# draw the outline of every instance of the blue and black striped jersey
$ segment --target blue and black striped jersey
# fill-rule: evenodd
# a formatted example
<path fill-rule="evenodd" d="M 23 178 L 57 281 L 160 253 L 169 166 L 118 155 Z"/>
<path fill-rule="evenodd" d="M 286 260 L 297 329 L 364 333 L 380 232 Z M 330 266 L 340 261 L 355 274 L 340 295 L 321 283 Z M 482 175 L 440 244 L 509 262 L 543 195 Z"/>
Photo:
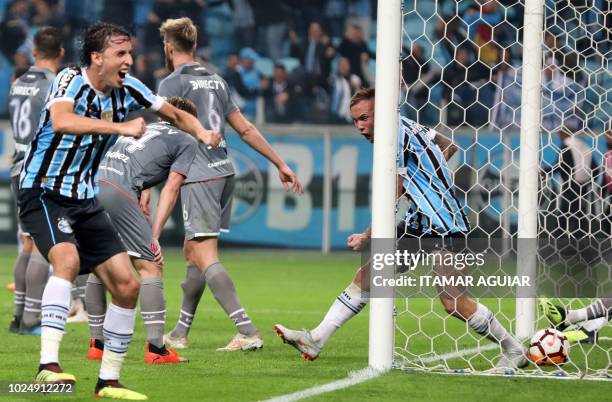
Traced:
<path fill-rule="evenodd" d="M 129 112 L 146 108 L 155 111 L 159 110 L 163 104 L 163 98 L 157 95 L 137 79 L 130 75 L 126 76 L 122 87 L 113 89 L 107 93 L 103 93 L 93 88 L 84 67 L 67 67 L 59 73 L 51 86 L 45 107 L 42 112 L 35 137 L 26 152 L 25 160 L 20 177 L 20 188 L 44 188 L 70 198 L 79 199 L 94 198 L 97 182 L 96 177 L 99 164 L 106 151 L 116 142 L 117 135 L 84 135 L 58 134 L 53 131 L 49 108 L 56 102 L 72 102 L 75 114 L 91 118 L 119 122 L 126 121 Z"/>
<path fill-rule="evenodd" d="M 453 182 L 450 170 L 442 152 L 439 147 L 435 145 L 428 134 L 428 129 L 409 119 L 401 116 L 399 128 L 398 163 L 398 173 L 403 179 L 403 186 L 409 201 L 408 209 L 406 215 L 406 226 L 418 233 L 443 236 L 461 232 L 466 233 L 470 230 L 469 222 L 460 203 L 455 196 Z"/>

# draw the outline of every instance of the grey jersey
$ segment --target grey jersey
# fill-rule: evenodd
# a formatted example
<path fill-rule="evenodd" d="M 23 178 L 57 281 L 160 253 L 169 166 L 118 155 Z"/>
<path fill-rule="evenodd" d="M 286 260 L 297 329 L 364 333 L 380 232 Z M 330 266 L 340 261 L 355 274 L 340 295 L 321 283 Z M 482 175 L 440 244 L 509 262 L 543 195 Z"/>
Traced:
<path fill-rule="evenodd" d="M 12 161 L 11 176 L 19 175 L 26 149 L 32 140 L 39 124 L 40 114 L 44 106 L 49 88 L 55 78 L 55 74 L 48 69 L 32 66 L 12 84 L 9 94 L 9 110 L 15 148 Z"/>
<path fill-rule="evenodd" d="M 182 65 L 160 83 L 158 94 L 167 98 L 174 96 L 179 96 L 189 99 L 197 106 L 198 118 L 204 128 L 219 132 L 223 138 L 219 147 L 209 149 L 205 144 L 200 143 L 195 160 L 190 169 L 186 182 L 194 182 L 228 176 L 234 174 L 234 170 L 228 155 L 224 132 L 226 118 L 231 114 L 239 110 L 230 95 L 230 89 L 225 81 L 218 75 L 212 73 L 196 62 Z"/>
<path fill-rule="evenodd" d="M 149 188 L 167 179 L 171 170 L 186 176 L 195 156 L 197 148 L 197 141 L 191 136 L 164 122 L 148 124 L 145 133 L 138 139 L 130 137 L 120 137 L 117 141 L 106 153 L 99 167 L 99 180 L 110 182 L 118 186 L 131 197 L 138 199 L 142 190 Z"/>

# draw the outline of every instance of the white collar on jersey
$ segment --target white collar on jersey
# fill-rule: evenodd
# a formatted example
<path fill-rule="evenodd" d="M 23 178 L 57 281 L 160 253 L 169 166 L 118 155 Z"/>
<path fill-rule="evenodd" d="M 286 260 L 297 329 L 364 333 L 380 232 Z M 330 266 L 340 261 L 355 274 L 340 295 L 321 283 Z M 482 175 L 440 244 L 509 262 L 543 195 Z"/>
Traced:
<path fill-rule="evenodd" d="M 85 82 L 92 88 L 99 97 L 104 97 L 102 98 L 109 96 L 112 90 L 113 89 L 110 90 L 106 93 L 99 90 L 94 87 L 89 78 L 87 72 L 87 67 L 81 67 L 82 74 Z"/>

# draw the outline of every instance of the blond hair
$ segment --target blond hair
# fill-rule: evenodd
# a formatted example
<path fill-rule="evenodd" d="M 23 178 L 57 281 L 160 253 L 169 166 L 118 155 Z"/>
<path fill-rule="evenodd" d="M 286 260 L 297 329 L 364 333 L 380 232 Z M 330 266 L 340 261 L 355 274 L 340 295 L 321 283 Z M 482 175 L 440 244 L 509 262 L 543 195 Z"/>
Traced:
<path fill-rule="evenodd" d="M 375 98 L 375 89 L 373 88 L 362 88 L 356 92 L 351 98 L 350 103 L 350 108 L 351 108 L 358 103 L 364 100 L 370 100 Z"/>
<path fill-rule="evenodd" d="M 161 36 L 168 42 L 169 42 L 176 47 L 178 51 L 188 53 L 192 52 L 197 42 L 197 28 L 191 19 L 187 17 L 175 19 L 168 19 L 162 23 L 159 29 Z"/>

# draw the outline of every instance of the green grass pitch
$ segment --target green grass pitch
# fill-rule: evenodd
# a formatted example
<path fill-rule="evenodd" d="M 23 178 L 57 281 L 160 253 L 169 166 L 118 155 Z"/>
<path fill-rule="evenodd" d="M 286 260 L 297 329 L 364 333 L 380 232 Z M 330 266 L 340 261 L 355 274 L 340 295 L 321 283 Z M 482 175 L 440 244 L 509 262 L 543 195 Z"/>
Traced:
<path fill-rule="evenodd" d="M 340 253 L 324 256 L 318 253 L 280 250 L 260 251 L 221 250 L 221 257 L 236 285 L 242 302 L 253 321 L 264 336 L 265 348 L 259 352 L 227 354 L 215 352 L 216 348 L 225 345 L 235 334 L 235 328 L 207 290 L 201 303 L 190 335 L 191 347 L 183 353 L 192 361 L 188 364 L 151 366 L 143 363 L 145 334 L 141 319 L 137 319 L 135 334 L 122 371 L 122 382 L 158 401 L 252 401 L 261 400 L 346 378 L 348 373 L 367 366 L 368 319 L 366 311 L 348 323 L 329 341 L 320 358 L 314 362 L 304 361 L 294 349 L 282 344 L 272 329 L 275 322 L 290 326 L 311 328 L 318 323 L 334 299 L 350 280 L 359 261 L 358 254 Z M 506 377 L 497 378 L 460 375 L 441 375 L 393 371 L 381 377 L 351 387 L 314 397 L 308 400 L 343 401 L 367 400 L 376 401 L 508 401 L 592 401 L 605 400 L 611 389 L 610 383 L 583 381 L 568 381 Z M 39 353 L 39 337 L 8 334 L 7 329 L 13 311 L 12 294 L 4 289 L 4 284 L 12 282 L 12 266 L 15 255 L 14 247 L 0 248 L 0 331 L 3 335 L 0 350 L 0 381 L 5 389 L 7 382 L 30 382 L 35 375 Z M 25 396 L 1 394 L 0 400 L 91 400 L 100 362 L 87 362 L 88 332 L 86 324 L 67 324 L 60 355 L 62 367 L 77 376 L 77 390 L 74 396 Z M 176 322 L 181 297 L 180 286 L 184 273 L 184 265 L 179 249 L 166 249 L 165 284 L 169 326 Z M 425 330 L 435 335 L 439 321 L 424 320 Z M 414 307 L 429 311 L 429 301 L 422 300 Z M 428 342 L 415 342 L 424 345 Z"/>

